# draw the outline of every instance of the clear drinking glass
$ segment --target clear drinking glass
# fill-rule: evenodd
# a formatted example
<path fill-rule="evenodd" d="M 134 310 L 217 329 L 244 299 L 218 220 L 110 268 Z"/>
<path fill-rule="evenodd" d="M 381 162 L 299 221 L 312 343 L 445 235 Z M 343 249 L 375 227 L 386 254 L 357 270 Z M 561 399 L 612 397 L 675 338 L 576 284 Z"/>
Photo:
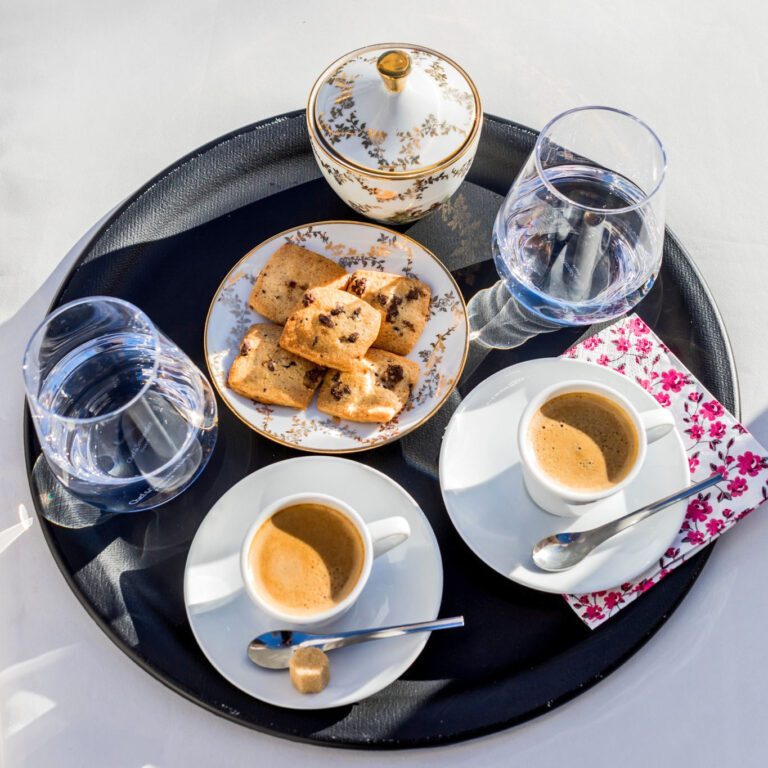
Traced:
<path fill-rule="evenodd" d="M 108 297 L 94 297 L 70 302 L 49 315 L 32 336 L 24 357 L 24 375 L 27 398 L 42 450 L 54 475 L 74 495 L 101 509 L 118 513 L 149 509 L 170 500 L 190 485 L 206 465 L 215 444 L 217 429 L 216 401 L 208 381 L 190 359 L 153 325 L 145 313 L 126 301 Z"/>
<path fill-rule="evenodd" d="M 583 325 L 614 318 L 627 312 L 650 291 L 660 267 L 664 234 L 666 155 L 659 138 L 644 122 L 626 112 L 606 107 L 585 107 L 570 110 L 553 119 L 542 131 L 527 162 L 515 180 L 497 216 L 493 234 L 493 255 L 504 286 L 519 308 L 501 313 L 513 318 L 522 314 L 555 325 Z M 502 337 L 495 340 L 487 336 L 506 335 L 498 322 L 486 329 L 486 338 L 479 338 L 492 346 L 504 346 Z M 486 295 L 483 299 L 501 305 L 498 286 L 494 296 Z"/>

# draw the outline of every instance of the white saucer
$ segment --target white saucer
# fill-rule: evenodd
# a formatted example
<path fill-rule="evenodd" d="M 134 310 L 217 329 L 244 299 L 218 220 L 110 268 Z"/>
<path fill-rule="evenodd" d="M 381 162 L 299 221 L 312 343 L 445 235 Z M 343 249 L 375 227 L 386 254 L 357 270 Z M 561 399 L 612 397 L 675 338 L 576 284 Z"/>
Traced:
<path fill-rule="evenodd" d="M 590 528 L 686 487 L 690 483 L 687 458 L 681 438 L 675 430 L 648 446 L 647 460 L 635 482 L 623 492 L 589 506 L 588 511 L 576 518 L 558 517 L 544 512 L 530 500 L 523 483 L 517 445 L 517 429 L 520 416 L 530 398 L 546 387 L 566 379 L 586 379 L 614 387 L 642 411 L 661 406 L 633 381 L 602 366 L 568 359 L 543 359 L 525 362 L 503 370 L 486 379 L 467 396 L 455 412 L 446 431 L 440 454 L 440 481 L 445 504 L 454 525 L 468 546 L 488 565 L 514 581 L 537 590 L 556 593 L 584 593 L 613 588 L 644 572 L 662 555 L 680 529 L 686 510 L 686 502 L 670 507 L 602 544 L 578 565 L 567 571 L 552 574 L 542 571 L 532 562 L 531 549 L 542 538 L 557 532 Z"/>
<path fill-rule="evenodd" d="M 412 530 L 408 541 L 375 560 L 370 579 L 357 603 L 340 619 L 319 632 L 391 625 L 437 618 L 442 596 L 443 575 L 441 559 L 435 535 L 418 504 L 397 484 L 378 471 L 356 462 L 334 457 L 301 457 L 269 465 L 241 480 L 217 501 L 198 529 L 191 546 L 185 568 L 184 595 L 188 619 L 201 649 L 217 671 L 238 688 L 267 703 L 294 709 L 319 709 L 351 704 L 373 694 L 394 681 L 412 664 L 427 643 L 427 633 L 380 640 L 331 652 L 331 683 L 321 694 L 301 695 L 292 687 L 287 671 L 265 670 L 254 665 L 246 656 L 247 642 L 265 631 L 280 629 L 253 604 L 244 592 L 239 566 L 240 548 L 245 534 L 261 508 L 280 497 L 305 491 L 330 494 L 351 505 L 367 522 L 399 514 L 407 519 Z"/>

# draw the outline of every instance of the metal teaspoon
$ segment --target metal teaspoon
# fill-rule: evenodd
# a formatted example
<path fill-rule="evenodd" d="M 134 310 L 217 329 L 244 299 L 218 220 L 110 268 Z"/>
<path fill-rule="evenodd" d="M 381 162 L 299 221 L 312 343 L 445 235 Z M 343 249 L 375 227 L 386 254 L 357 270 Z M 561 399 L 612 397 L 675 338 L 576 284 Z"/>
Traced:
<path fill-rule="evenodd" d="M 646 519 L 657 512 L 687 498 L 703 491 L 726 479 L 720 474 L 716 474 L 706 480 L 693 485 L 678 492 L 595 528 L 583 531 L 556 533 L 539 541 L 532 550 L 532 557 L 536 565 L 543 570 L 553 572 L 566 570 L 578 564 L 600 544 L 624 530 Z"/>
<path fill-rule="evenodd" d="M 358 643 L 420 632 L 426 632 L 465 626 L 463 615 L 445 619 L 372 629 L 364 629 L 323 635 L 306 633 L 299 631 L 281 630 L 264 633 L 250 642 L 247 650 L 250 660 L 260 666 L 273 669 L 282 669 L 288 667 L 293 650 L 298 647 L 315 647 L 327 651 Z"/>

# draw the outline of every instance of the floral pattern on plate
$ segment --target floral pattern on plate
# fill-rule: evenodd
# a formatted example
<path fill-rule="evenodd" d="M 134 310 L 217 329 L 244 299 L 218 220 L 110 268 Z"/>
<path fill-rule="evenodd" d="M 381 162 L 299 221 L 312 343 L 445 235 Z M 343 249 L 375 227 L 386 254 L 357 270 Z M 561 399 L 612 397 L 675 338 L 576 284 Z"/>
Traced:
<path fill-rule="evenodd" d="M 256 246 L 235 265 L 219 287 L 209 310 L 205 331 L 205 355 L 210 374 L 221 398 L 239 418 L 259 433 L 280 443 L 312 452 L 339 453 L 365 450 L 393 441 L 424 423 L 438 410 L 455 386 L 463 368 L 468 348 L 468 326 L 464 301 L 449 271 L 433 254 L 411 238 L 372 224 L 336 221 L 310 224 L 283 232 Z M 254 402 L 229 390 L 226 385 L 227 374 L 245 333 L 251 324 L 268 321 L 250 308 L 247 301 L 256 277 L 273 253 L 285 242 L 294 243 L 332 259 L 351 272 L 357 269 L 371 269 L 416 277 L 430 286 L 432 293 L 429 320 L 420 338 L 408 358 L 420 363 L 421 375 L 408 403 L 396 418 L 385 424 L 367 424 L 340 420 L 318 411 L 314 400 L 305 411 Z"/>
<path fill-rule="evenodd" d="M 692 481 L 697 482 L 721 471 L 726 480 L 689 501 L 686 517 L 676 538 L 655 566 L 632 581 L 618 585 L 614 589 L 580 595 L 565 595 L 567 602 L 589 628 L 595 628 L 620 611 L 768 499 L 768 458 L 766 451 L 738 420 L 725 409 L 680 362 L 639 317 L 632 315 L 568 350 L 564 356 L 607 367 L 632 379 L 653 396 L 662 407 L 670 409 L 683 436 Z"/>

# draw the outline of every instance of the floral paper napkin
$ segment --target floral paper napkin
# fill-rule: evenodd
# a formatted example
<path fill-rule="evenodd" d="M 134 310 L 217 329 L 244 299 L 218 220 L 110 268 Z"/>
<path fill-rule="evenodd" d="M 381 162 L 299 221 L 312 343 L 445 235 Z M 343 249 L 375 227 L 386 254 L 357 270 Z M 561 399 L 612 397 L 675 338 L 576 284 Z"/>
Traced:
<path fill-rule="evenodd" d="M 718 470 L 726 479 L 713 488 L 690 499 L 685 520 L 676 538 L 655 566 L 631 582 L 618 585 L 613 589 L 581 595 L 564 595 L 567 602 L 589 628 L 595 628 L 635 600 L 669 573 L 730 528 L 768 498 L 768 457 L 765 450 L 756 440 L 697 380 L 637 316 L 631 315 L 568 350 L 564 356 L 605 366 L 634 380 L 674 415 L 688 454 L 689 466 L 693 481 L 704 480 Z"/>

